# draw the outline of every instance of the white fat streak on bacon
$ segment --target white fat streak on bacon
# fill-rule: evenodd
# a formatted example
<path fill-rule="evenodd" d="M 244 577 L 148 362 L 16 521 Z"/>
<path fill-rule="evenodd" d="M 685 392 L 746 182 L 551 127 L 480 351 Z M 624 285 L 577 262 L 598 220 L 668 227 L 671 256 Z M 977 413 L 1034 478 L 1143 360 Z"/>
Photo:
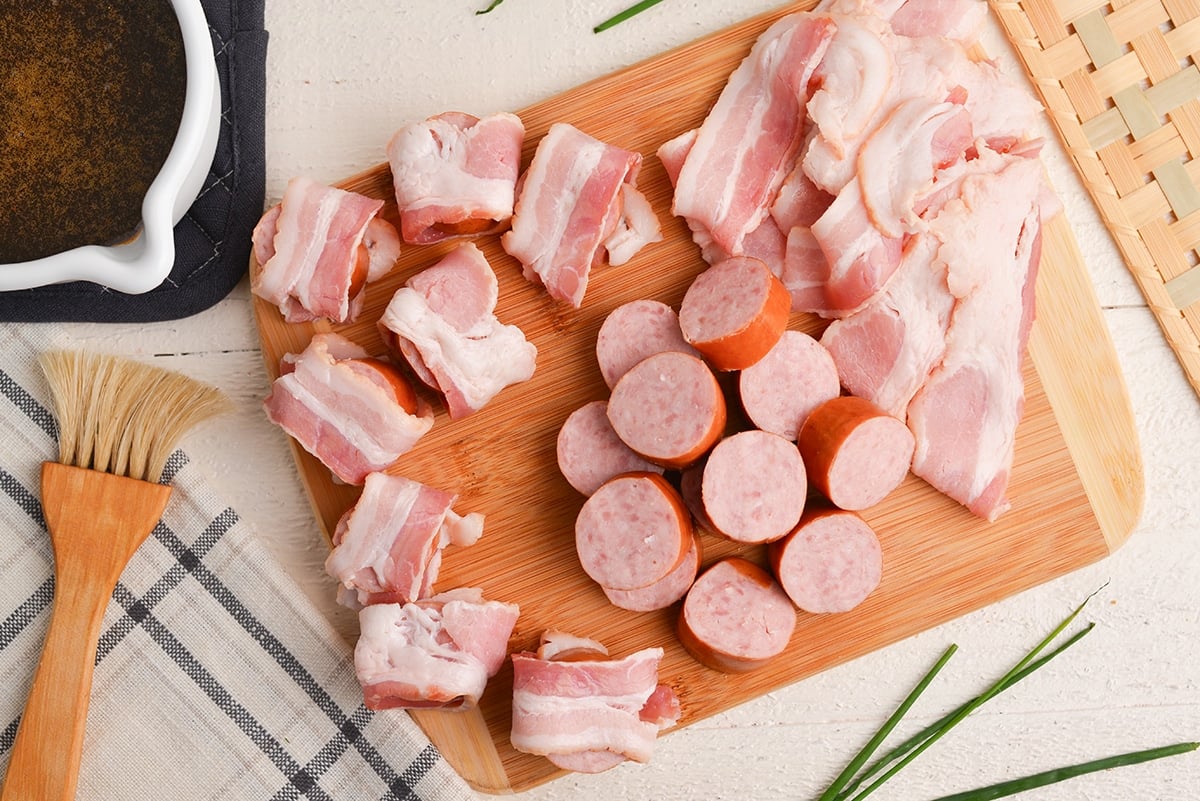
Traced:
<path fill-rule="evenodd" d="M 660 223 L 650 203 L 642 193 L 627 182 L 621 185 L 621 214 L 613 232 L 603 243 L 608 256 L 609 265 L 618 266 L 626 263 L 644 247 L 648 244 L 663 240 Z"/>
<path fill-rule="evenodd" d="M 512 215 L 524 128 L 519 118 L 505 112 L 481 118 L 451 112 L 400 128 L 389 141 L 387 152 L 405 241 L 426 244 L 449 238 L 449 234 L 436 228 L 436 224 L 455 224 L 470 220 L 490 220 L 498 223 L 508 220 Z"/>
<path fill-rule="evenodd" d="M 480 409 L 505 387 L 530 379 L 534 373 L 537 351 L 517 326 L 501 324 L 493 313 L 498 293 L 496 276 L 480 250 L 472 243 L 463 244 L 395 292 L 378 323 L 382 330 L 397 335 L 398 346 L 420 378 L 444 394 L 451 419 L 460 419 Z"/>
<path fill-rule="evenodd" d="M 756 42 L 750 54 L 731 75 L 712 110 L 706 118 L 678 174 L 672 212 L 700 225 L 727 254 L 742 255 L 744 238 L 759 225 L 767 213 L 771 199 L 788 172 L 803 138 L 803 115 L 799 112 L 807 96 L 808 81 L 832 38 L 834 25 L 826 18 L 800 14 L 788 16 L 771 26 Z"/>
<path fill-rule="evenodd" d="M 835 15 L 837 30 L 813 78 L 819 85 L 808 101 L 806 109 L 820 136 L 819 146 L 826 146 L 833 158 L 846 159 L 848 143 L 860 136 L 870 125 L 891 84 L 894 62 L 889 45 L 885 39 L 885 27 L 883 21 L 874 17 Z"/>
<path fill-rule="evenodd" d="M 915 98 L 897 105 L 865 143 L 859 155 L 858 176 L 863 201 L 873 222 L 883 235 L 894 238 L 921 230 L 919 217 L 915 208 L 916 198 L 932 189 L 936 171 L 961 159 L 973 142 L 970 118 L 962 106 L 923 98 Z"/>
<path fill-rule="evenodd" d="M 507 642 L 519 613 L 517 605 L 485 600 L 477 589 L 469 592 L 450 593 L 417 603 L 369 605 L 359 612 L 360 636 L 355 649 L 355 669 L 369 708 L 415 708 L 451 705 L 466 709 L 476 705 L 489 679 L 503 663 Z"/>
<path fill-rule="evenodd" d="M 327 318 L 336 322 L 348 321 L 351 316 L 349 291 L 358 253 L 368 226 L 383 205 L 382 201 L 320 184 L 304 176 L 290 180 L 280 204 L 280 212 L 268 211 L 264 216 L 256 254 L 272 253 L 253 277 L 252 288 L 255 294 L 287 311 L 288 306 L 298 304 L 312 319 Z M 274 232 L 269 250 L 264 244 L 273 222 Z M 303 315 L 293 309 L 293 319 L 302 319 Z"/>
<path fill-rule="evenodd" d="M 530 653 L 512 654 L 514 673 L 512 743 L 514 748 L 529 753 L 544 755 L 600 751 L 610 751 L 639 762 L 649 761 L 659 728 L 659 720 L 642 720 L 642 710 L 659 689 L 656 672 L 664 651 L 660 648 L 647 648 L 621 659 L 562 662 L 543 660 Z"/>
<path fill-rule="evenodd" d="M 365 479 L 363 491 L 353 507 L 342 517 L 334 536 L 334 548 L 325 561 L 325 571 L 347 591 L 338 595 L 354 608 L 371 603 L 414 601 L 431 595 L 440 564 L 442 551 L 448 544 L 469 545 L 479 538 L 483 516 L 476 514 L 461 517 L 450 508 L 457 496 L 409 479 L 384 473 L 372 473 Z"/>
<path fill-rule="evenodd" d="M 603 260 L 602 247 L 621 219 L 623 184 L 634 185 L 641 162 L 641 155 L 601 142 L 566 123 L 554 123 L 538 144 L 533 160 L 522 179 L 511 228 L 501 239 L 504 250 L 522 263 L 526 279 L 542 283 L 550 295 L 577 308 L 582 304 L 592 267 Z"/>
<path fill-rule="evenodd" d="M 860 181 L 852 179 L 839 193 L 828 209 L 809 229 L 829 263 L 829 277 L 824 286 L 825 308 L 802 308 L 829 317 L 842 317 L 861 309 L 881 290 L 899 265 L 902 249 L 902 238 L 887 236 L 874 225 L 862 197 Z"/>
<path fill-rule="evenodd" d="M 393 394 L 337 353 L 357 353 L 362 351 L 338 334 L 317 334 L 303 352 L 285 359 L 285 372 L 273 382 L 271 392 L 263 404 L 270 420 L 293 436 L 299 444 L 330 468 L 340 480 L 360 485 L 369 473 L 387 468 L 411 448 L 433 425 L 433 413 L 425 406 L 420 406 L 417 414 L 410 414 L 401 407 Z"/>
<path fill-rule="evenodd" d="M 820 340 L 833 355 L 842 384 L 853 394 L 871 401 L 890 414 L 904 420 L 908 404 L 944 353 L 946 332 L 954 300 L 947 287 L 945 264 L 934 260 L 939 242 L 930 234 L 918 234 L 907 243 L 901 265 L 883 293 L 864 309 L 843 319 L 834 321 L 827 327 Z"/>
<path fill-rule="evenodd" d="M 812 124 L 801 160 L 805 172 L 817 187 L 835 195 L 853 178 L 857 164 L 857 154 L 865 135 L 875 127 L 896 91 L 894 87 L 896 68 L 894 50 L 894 36 L 877 17 L 836 16 L 838 29 L 814 78 L 821 85 L 813 94 L 806 109 Z"/>

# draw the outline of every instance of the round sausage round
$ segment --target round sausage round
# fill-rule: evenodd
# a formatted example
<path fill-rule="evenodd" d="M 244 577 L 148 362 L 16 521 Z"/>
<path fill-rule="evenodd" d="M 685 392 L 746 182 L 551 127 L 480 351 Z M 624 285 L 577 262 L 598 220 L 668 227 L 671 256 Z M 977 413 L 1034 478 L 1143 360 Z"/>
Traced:
<path fill-rule="evenodd" d="M 807 511 L 796 528 L 783 539 L 771 544 L 768 550 L 771 564 L 778 581 L 797 607 L 809 613 L 829 613 L 849 611 L 863 601 L 880 583 L 882 572 L 882 552 L 878 538 L 870 526 L 857 513 L 836 509 L 822 508 Z"/>
<path fill-rule="evenodd" d="M 679 317 L 684 339 L 701 353 L 718 370 L 742 370 L 758 362 L 776 344 L 786 327 L 791 305 L 790 295 L 782 283 L 771 272 L 765 263 L 752 257 L 736 256 L 717 263 L 696 277 L 686 292 L 680 307 Z"/>
<path fill-rule="evenodd" d="M 686 650 L 701 663 L 716 670 L 729 673 L 747 672 L 763 666 L 786 648 L 796 624 L 796 611 L 791 601 L 771 575 L 752 563 L 739 557 L 731 557 L 715 563 L 697 578 L 685 599 L 678 621 L 679 638 Z"/>
<path fill-rule="evenodd" d="M 613 310 L 601 325 L 596 342 L 596 358 L 605 383 L 611 390 L 626 372 L 643 359 L 656 353 L 674 351 L 699 356 L 698 352 L 684 340 L 677 314 L 670 306 L 655 300 L 641 299 L 624 304 Z"/>
<path fill-rule="evenodd" d="M 646 587 L 633 590 L 618 590 L 606 587 L 601 587 L 609 601 L 616 606 L 630 611 L 641 612 L 652 611 L 667 608 L 685 596 L 696 577 L 702 557 L 700 538 L 693 532 L 691 546 L 682 562 L 664 578 Z"/>
<path fill-rule="evenodd" d="M 795 444 L 779 435 L 759 430 L 748 430 L 726 437 L 712 449 L 705 464 L 701 487 L 701 495 L 706 515 L 717 531 L 732 540 L 748 543 L 765 543 L 784 537 L 799 521 L 804 508 L 807 492 L 805 465 Z"/>
<path fill-rule="evenodd" d="M 798 443 L 808 474 L 809 481 L 835 505 L 846 510 L 862 510 L 879 503 L 904 480 L 910 466 L 915 446 L 914 437 L 905 424 L 867 400 L 851 396 L 841 396 L 822 403 L 809 415 L 799 432 Z"/>
<path fill-rule="evenodd" d="M 650 356 L 631 368 L 615 385 L 608 403 L 607 414 L 614 431 L 635 452 L 650 461 L 668 468 L 684 468 L 698 459 L 721 437 L 726 421 L 726 406 L 721 389 L 713 373 L 703 361 L 691 355 L 670 351 Z"/>
<path fill-rule="evenodd" d="M 838 373 L 833 357 L 820 342 L 804 332 L 786 330 L 774 347 L 758 362 L 742 371 L 738 377 L 738 388 L 743 410 L 756 427 L 795 441 L 803 422 L 818 405 L 841 394 Z"/>
<path fill-rule="evenodd" d="M 663 468 L 649 462 L 637 455 L 617 436 L 607 417 L 607 401 L 593 401 L 575 410 L 565 420 L 557 436 L 557 461 L 560 472 L 572 487 L 584 495 L 591 495 L 607 480 L 622 473 L 637 471 L 663 473 Z"/>
<path fill-rule="evenodd" d="M 692 528 L 689 514 L 675 489 L 661 476 L 651 473 L 628 473 L 616 477 L 605 483 L 585 501 L 576 519 L 575 529 L 577 554 L 584 571 L 601 586 L 618 590 L 634 590 L 655 584 L 676 568 L 685 557 L 692 540 Z"/>

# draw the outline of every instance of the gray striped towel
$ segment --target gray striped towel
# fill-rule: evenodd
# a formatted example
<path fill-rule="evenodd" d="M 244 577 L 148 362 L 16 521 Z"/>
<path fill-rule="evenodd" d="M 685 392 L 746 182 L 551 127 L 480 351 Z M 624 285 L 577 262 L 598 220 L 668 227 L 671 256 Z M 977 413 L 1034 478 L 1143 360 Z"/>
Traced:
<path fill-rule="evenodd" d="M 367 711 L 353 671 L 351 650 L 256 539 L 250 527 L 211 493 L 196 466 L 177 450 L 163 478 L 175 487 L 164 517 L 124 572 L 103 621 L 77 797 L 127 801 L 172 795 L 205 800 L 298 799 L 471 799 L 476 798 L 405 713 Z M 46 345 L 35 337 L 47 328 L 0 326 L 0 610 L 0 777 L 4 774 L 46 630 L 54 592 L 53 556 L 38 497 L 40 463 L 57 458 L 56 427 L 36 357 Z"/>

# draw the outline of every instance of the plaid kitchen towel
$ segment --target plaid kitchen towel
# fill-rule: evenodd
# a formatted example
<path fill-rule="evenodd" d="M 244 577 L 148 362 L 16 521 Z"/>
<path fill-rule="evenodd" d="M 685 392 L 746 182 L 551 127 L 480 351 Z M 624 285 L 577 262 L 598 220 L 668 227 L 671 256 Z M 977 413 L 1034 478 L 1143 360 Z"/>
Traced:
<path fill-rule="evenodd" d="M 373 713 L 365 708 L 353 671 L 351 650 L 259 543 L 247 524 L 215 497 L 183 452 L 176 451 L 163 478 L 175 487 L 163 519 L 124 572 L 107 611 L 100 641 L 79 782 L 79 797 L 122 801 L 174 795 L 207 801 L 269 799 L 471 799 L 476 798 L 404 712 Z M 47 628 L 54 592 L 52 548 L 44 525 L 38 492 L 40 462 L 57 459 L 56 429 L 36 355 L 45 345 L 28 334 L 32 327 L 0 326 L 0 532 L 0 731 L 0 775 L 4 774 Z"/>

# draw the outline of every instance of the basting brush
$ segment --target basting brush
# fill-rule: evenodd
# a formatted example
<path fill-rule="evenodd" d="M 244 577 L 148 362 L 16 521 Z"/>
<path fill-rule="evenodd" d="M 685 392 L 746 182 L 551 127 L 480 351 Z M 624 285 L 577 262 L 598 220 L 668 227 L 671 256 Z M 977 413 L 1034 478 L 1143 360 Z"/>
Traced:
<path fill-rule="evenodd" d="M 229 402 L 219 390 L 172 371 L 113 356 L 65 351 L 46 353 L 39 359 L 48 382 L 59 429 L 59 461 L 42 463 L 41 494 L 45 521 L 54 550 L 55 596 L 48 633 L 13 748 L 0 801 L 68 801 L 74 798 L 100 628 L 105 610 L 125 565 L 160 520 L 172 489 L 159 483 L 167 460 L 180 437 L 192 426 L 229 408 Z"/>

